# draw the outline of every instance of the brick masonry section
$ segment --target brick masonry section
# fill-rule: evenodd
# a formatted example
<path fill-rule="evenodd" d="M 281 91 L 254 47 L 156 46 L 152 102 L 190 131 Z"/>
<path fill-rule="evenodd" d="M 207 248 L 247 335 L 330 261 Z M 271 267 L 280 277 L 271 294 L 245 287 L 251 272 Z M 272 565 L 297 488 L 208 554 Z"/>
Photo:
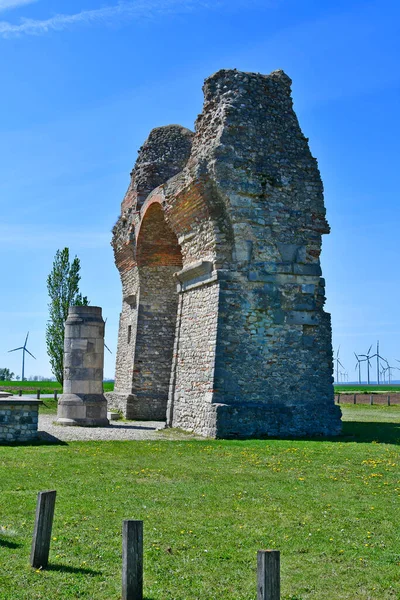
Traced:
<path fill-rule="evenodd" d="M 109 404 L 133 418 L 158 419 L 166 415 L 168 424 L 213 437 L 246 437 L 338 434 L 341 429 L 340 408 L 334 405 L 332 350 L 330 316 L 324 312 L 325 294 L 320 264 L 322 234 L 328 233 L 320 174 L 292 107 L 290 78 L 281 70 L 265 75 L 223 69 L 205 80 L 203 110 L 196 122 L 194 134 L 177 124 L 153 130 L 141 150 L 112 236 L 115 260 L 121 276 L 123 296 L 116 365 L 115 392 L 107 395 Z"/>
<path fill-rule="evenodd" d="M 33 440 L 37 438 L 38 422 L 38 407 L 41 402 L 33 400 L 15 400 L 11 399 L 0 400 L 0 443 L 21 442 L 25 442 Z"/>

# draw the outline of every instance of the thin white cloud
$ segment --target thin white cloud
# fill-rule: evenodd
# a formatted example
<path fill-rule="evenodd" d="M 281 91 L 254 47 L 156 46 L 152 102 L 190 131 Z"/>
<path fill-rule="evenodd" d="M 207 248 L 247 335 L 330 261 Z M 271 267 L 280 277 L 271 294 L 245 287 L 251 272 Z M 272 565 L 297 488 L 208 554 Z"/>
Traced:
<path fill-rule="evenodd" d="M 12 9 L 29 4 L 36 2 L 38 0 L 0 0 L 0 12 L 3 11 Z"/>
<path fill-rule="evenodd" d="M 147 19 L 170 13 L 183 12 L 189 12 L 194 9 L 208 7 L 208 3 L 197 0 L 139 0 L 134 2 L 122 0 L 115 5 L 97 9 L 86 10 L 73 14 L 59 14 L 45 20 L 22 19 L 20 25 L 4 21 L 0 21 L 0 35 L 4 37 L 21 34 L 38 35 L 54 30 L 61 30 L 77 24 L 92 24 L 100 22 L 106 23 L 129 19 Z M 33 0 L 0 0 L 0 7 L 2 2 L 26 3 Z"/>

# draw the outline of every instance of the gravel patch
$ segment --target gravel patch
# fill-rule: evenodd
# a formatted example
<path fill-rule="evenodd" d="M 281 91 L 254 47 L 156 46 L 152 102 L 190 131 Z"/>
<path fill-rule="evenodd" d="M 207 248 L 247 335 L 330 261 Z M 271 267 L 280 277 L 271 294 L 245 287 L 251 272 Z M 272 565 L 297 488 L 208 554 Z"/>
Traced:
<path fill-rule="evenodd" d="M 40 415 L 38 425 L 38 434 L 40 439 L 55 442 L 60 441 L 64 442 L 73 441 L 105 441 L 120 440 L 124 441 L 135 440 L 190 439 L 194 439 L 196 436 L 191 435 L 172 430 L 165 430 L 169 433 L 163 433 L 165 426 L 165 422 L 155 421 L 120 421 L 110 422 L 109 427 L 89 427 L 63 426 L 55 424 L 56 415 Z"/>

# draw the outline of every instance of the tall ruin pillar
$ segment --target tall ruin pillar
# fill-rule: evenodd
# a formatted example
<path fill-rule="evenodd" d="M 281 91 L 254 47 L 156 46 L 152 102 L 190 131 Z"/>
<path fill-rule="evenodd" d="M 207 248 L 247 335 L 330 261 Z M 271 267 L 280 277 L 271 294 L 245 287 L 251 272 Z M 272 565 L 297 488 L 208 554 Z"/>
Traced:
<path fill-rule="evenodd" d="M 65 326 L 64 357 L 64 378 L 63 393 L 59 400 L 57 424 L 68 426 L 76 425 L 83 426 L 106 426 L 110 423 L 107 418 L 107 402 L 103 392 L 104 344 L 104 334 L 105 324 L 102 317 L 102 308 L 93 306 L 74 306 L 69 308 L 68 317 Z"/>

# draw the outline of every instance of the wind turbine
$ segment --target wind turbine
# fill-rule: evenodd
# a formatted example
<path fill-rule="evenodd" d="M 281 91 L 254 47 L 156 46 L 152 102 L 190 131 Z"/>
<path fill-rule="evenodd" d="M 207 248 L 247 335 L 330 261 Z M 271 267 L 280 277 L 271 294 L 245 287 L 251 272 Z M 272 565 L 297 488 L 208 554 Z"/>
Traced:
<path fill-rule="evenodd" d="M 21 350 L 23 351 L 22 366 L 22 377 L 21 381 L 24 381 L 24 377 L 25 359 L 25 352 L 26 352 L 36 360 L 37 359 L 33 355 L 26 347 L 29 335 L 29 330 L 28 332 L 25 341 L 24 346 L 14 349 L 10 350 L 9 353 L 12 352 L 16 351 Z"/>
<path fill-rule="evenodd" d="M 399 368 L 390 366 L 388 362 L 386 360 L 387 364 L 387 368 L 386 366 L 385 371 L 388 371 L 389 375 L 388 377 L 389 381 L 388 382 L 390 386 L 391 382 L 391 370 L 400 370 Z"/>
<path fill-rule="evenodd" d="M 386 359 L 380 356 L 379 351 L 379 339 L 377 342 L 377 349 L 375 354 L 369 357 L 369 358 L 373 358 L 376 357 L 377 361 L 377 383 L 379 386 L 380 382 L 380 359 L 387 363 Z"/>
<path fill-rule="evenodd" d="M 355 366 L 355 370 L 357 370 L 358 367 L 358 373 L 359 383 L 361 386 L 361 362 L 365 362 L 366 359 L 359 359 L 359 358 L 355 352 L 354 352 L 357 362 Z"/>
<path fill-rule="evenodd" d="M 333 359 L 336 364 L 336 382 L 339 383 L 339 364 L 344 370 L 344 367 L 339 358 L 339 355 L 340 347 L 339 345 L 337 352 L 336 358 Z"/>
<path fill-rule="evenodd" d="M 364 359 L 367 363 L 367 380 L 369 386 L 370 384 L 370 361 L 371 355 L 370 357 L 370 352 L 372 348 L 372 343 L 366 355 L 358 355 L 366 358 Z"/>
<path fill-rule="evenodd" d="M 108 350 L 111 355 L 112 353 L 112 352 L 109 348 L 105 342 L 104 340 L 104 345 L 107 350 Z M 107 322 L 107 317 L 105 320 L 105 326 Z"/>

